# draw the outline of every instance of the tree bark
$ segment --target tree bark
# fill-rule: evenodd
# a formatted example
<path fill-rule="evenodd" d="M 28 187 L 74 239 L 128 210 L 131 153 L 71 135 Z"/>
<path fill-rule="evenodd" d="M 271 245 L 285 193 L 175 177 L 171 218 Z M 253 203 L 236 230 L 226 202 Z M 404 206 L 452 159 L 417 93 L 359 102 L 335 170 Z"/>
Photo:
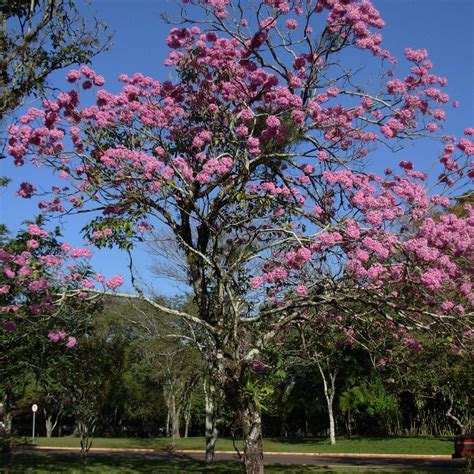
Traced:
<path fill-rule="evenodd" d="M 184 431 L 184 438 L 188 438 L 188 435 L 191 418 L 191 410 L 192 406 L 190 402 L 186 408 L 184 415 L 185 426 Z"/>
<path fill-rule="evenodd" d="M 331 399 L 328 403 L 328 408 L 329 424 L 330 438 L 330 442 L 331 446 L 336 444 L 335 429 L 335 424 L 333 410 L 333 399 L 331 396 Z"/>
<path fill-rule="evenodd" d="M 170 411 L 171 428 L 172 448 L 174 449 L 176 444 L 176 440 L 180 438 L 180 409 L 176 409 L 176 398 L 173 392 L 170 397 L 170 406 L 169 413 Z"/>
<path fill-rule="evenodd" d="M 49 414 L 48 416 L 46 416 L 45 421 L 46 437 L 51 439 L 54 426 L 51 414 L 50 416 Z"/>
<path fill-rule="evenodd" d="M 167 411 L 166 432 L 168 437 L 171 437 L 171 443 L 174 450 L 176 443 L 176 439 L 180 438 L 180 406 L 177 410 L 176 405 L 176 397 L 174 392 L 170 390 L 166 399 Z"/>
<path fill-rule="evenodd" d="M 322 378 L 325 396 L 327 403 L 329 423 L 329 433 L 331 446 L 336 444 L 335 426 L 335 422 L 333 410 L 333 404 L 335 393 L 335 383 L 337 372 L 337 370 L 329 371 L 329 378 L 330 386 L 325 373 L 318 358 L 317 363 Z"/>
<path fill-rule="evenodd" d="M 80 439 L 81 454 L 81 459 L 83 466 L 87 456 L 92 445 L 92 439 L 94 434 L 96 421 L 94 417 L 85 417 L 84 419 L 80 418 L 76 420 L 76 424 Z"/>
<path fill-rule="evenodd" d="M 212 463 L 214 459 L 215 445 L 218 436 L 217 423 L 216 389 L 214 383 L 205 377 L 204 382 L 205 410 L 205 426 L 206 452 L 205 459 L 207 463 Z"/>
<path fill-rule="evenodd" d="M 241 417 L 243 434 L 244 448 L 244 453 L 243 457 L 244 469 L 246 474 L 263 474 L 264 470 L 263 463 L 263 442 L 262 435 L 261 412 L 260 408 L 255 403 L 253 400 L 245 399 L 241 401 Z"/>
<path fill-rule="evenodd" d="M 13 417 L 11 413 L 5 413 L 3 419 L 3 426 L 5 433 L 8 438 L 11 437 L 12 423 Z"/>
<path fill-rule="evenodd" d="M 12 421 L 13 417 L 11 411 L 10 411 L 8 394 L 5 394 L 3 400 L 0 404 L 0 412 L 2 421 L 0 424 L 0 443 L 1 453 L 5 454 L 9 454 L 11 451 L 10 442 L 11 444 L 11 439 Z"/>
<path fill-rule="evenodd" d="M 171 432 L 170 427 L 170 412 L 169 403 L 167 403 L 167 409 L 166 426 L 165 431 L 166 437 L 170 437 Z"/>
<path fill-rule="evenodd" d="M 46 410 L 43 410 L 45 418 L 45 421 L 46 437 L 51 439 L 53 431 L 56 426 L 58 422 L 59 415 L 58 413 L 54 419 L 53 420 L 53 416 L 50 414 L 48 415 Z"/>

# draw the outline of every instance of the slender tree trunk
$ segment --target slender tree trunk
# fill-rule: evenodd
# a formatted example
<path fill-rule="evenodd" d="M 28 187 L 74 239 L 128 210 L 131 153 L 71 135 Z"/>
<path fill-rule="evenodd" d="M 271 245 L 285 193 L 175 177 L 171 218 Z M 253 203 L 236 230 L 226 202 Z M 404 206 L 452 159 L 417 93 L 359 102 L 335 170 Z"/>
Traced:
<path fill-rule="evenodd" d="M 260 408 L 258 408 L 253 400 L 245 399 L 241 401 L 241 416 L 243 436 L 244 446 L 244 453 L 243 457 L 244 469 L 246 474 L 263 474 L 264 470 L 263 463 L 263 444 L 262 433 L 261 412 Z"/>
<path fill-rule="evenodd" d="M 83 465 L 85 464 L 86 458 L 92 445 L 92 441 L 95 429 L 96 422 L 95 417 L 86 417 L 83 419 L 81 418 L 76 421 L 77 430 L 79 434 L 80 439 L 81 453 L 81 460 Z"/>
<path fill-rule="evenodd" d="M 176 440 L 180 438 L 180 409 L 176 409 L 176 398 L 173 392 L 170 397 L 170 410 L 171 428 L 172 448 L 174 449 L 176 445 Z"/>
<path fill-rule="evenodd" d="M 167 409 L 166 426 L 165 431 L 166 437 L 170 437 L 171 432 L 170 429 L 170 410 L 169 399 L 167 403 Z"/>
<path fill-rule="evenodd" d="M 188 438 L 188 435 L 191 418 L 191 410 L 192 406 L 191 402 L 189 402 L 186 408 L 184 415 L 185 426 L 184 433 L 184 438 Z"/>
<path fill-rule="evenodd" d="M 3 417 L 3 424 L 0 428 L 0 453 L 7 454 L 11 453 L 11 442 L 12 420 L 13 418 L 10 412 L 4 412 Z"/>
<path fill-rule="evenodd" d="M 51 414 L 45 417 L 46 438 L 51 438 L 54 427 L 54 426 Z"/>
<path fill-rule="evenodd" d="M 334 415 L 333 410 L 333 405 L 335 393 L 335 382 L 337 373 L 337 369 L 329 372 L 329 378 L 330 386 L 328 383 L 328 379 L 323 369 L 319 359 L 318 358 L 317 363 L 323 382 L 324 392 L 327 403 L 329 423 L 329 433 L 331 446 L 336 444 L 335 423 Z"/>
<path fill-rule="evenodd" d="M 13 417 L 11 413 L 7 412 L 3 417 L 4 429 L 6 435 L 9 439 L 11 437 L 12 423 Z"/>
<path fill-rule="evenodd" d="M 328 411 L 329 421 L 330 441 L 331 445 L 335 445 L 336 443 L 335 430 L 335 424 L 333 410 L 333 400 L 331 397 L 331 399 L 328 403 Z"/>
<path fill-rule="evenodd" d="M 187 438 L 188 436 L 189 428 L 191 420 L 191 415 L 193 396 L 193 391 L 199 377 L 194 373 L 186 382 L 186 387 L 184 390 L 180 399 L 180 408 L 183 412 L 183 416 L 185 424 L 184 437 Z"/>
<path fill-rule="evenodd" d="M 6 393 L 3 398 L 3 400 L 0 404 L 0 411 L 2 423 L 0 425 L 0 453 L 7 454 L 11 453 L 11 446 L 10 448 L 11 440 L 12 421 L 13 417 L 10 410 L 8 394 Z"/>
<path fill-rule="evenodd" d="M 350 407 L 347 414 L 347 426 L 349 437 L 353 436 L 352 435 L 352 413 Z"/>
<path fill-rule="evenodd" d="M 213 382 L 206 377 L 204 380 L 205 412 L 205 427 L 206 449 L 206 453 L 205 458 L 207 463 L 212 463 L 214 459 L 215 444 L 218 436 L 217 423 L 216 388 Z"/>
<path fill-rule="evenodd" d="M 47 411 L 43 410 L 45 418 L 45 421 L 46 437 L 51 439 L 53 431 L 56 426 L 58 422 L 59 415 L 58 413 L 54 419 L 53 420 L 53 416 L 50 414 L 48 415 Z"/>

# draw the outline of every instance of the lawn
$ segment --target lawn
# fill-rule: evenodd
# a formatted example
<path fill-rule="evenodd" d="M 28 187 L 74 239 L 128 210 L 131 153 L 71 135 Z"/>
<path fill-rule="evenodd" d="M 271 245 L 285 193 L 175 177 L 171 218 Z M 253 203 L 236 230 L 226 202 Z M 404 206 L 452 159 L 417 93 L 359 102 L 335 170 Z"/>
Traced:
<path fill-rule="evenodd" d="M 411 437 L 385 437 L 381 438 L 371 437 L 359 437 L 350 439 L 340 438 L 335 446 L 331 446 L 327 439 L 319 438 L 292 440 L 268 438 L 264 440 L 264 451 L 269 452 L 281 451 L 288 452 L 345 453 L 409 454 L 451 454 L 453 450 L 453 440 L 449 438 Z M 170 438 L 95 438 L 92 447 L 169 449 L 170 443 Z M 36 438 L 36 445 L 41 446 L 66 447 L 79 447 L 79 439 L 74 437 L 64 437 L 60 438 Z M 176 449 L 203 450 L 205 445 L 204 437 L 194 437 L 192 438 L 184 438 L 177 440 Z M 219 438 L 216 445 L 216 450 L 230 451 L 234 449 L 231 439 Z M 236 444 L 241 448 L 241 441 Z"/>
<path fill-rule="evenodd" d="M 81 469 L 79 456 L 74 454 L 24 453 L 18 453 L 13 456 L 13 461 L 8 463 L 0 457 L 0 473 L 5 474 L 14 474 L 18 473 L 39 474 L 59 473 L 68 474 L 116 474 L 139 473 L 209 473 L 218 474 L 243 472 L 238 462 L 220 461 L 210 468 L 202 462 L 193 460 L 160 460 L 145 456 L 91 455 L 85 468 Z M 394 474 L 398 473 L 425 474 L 441 473 L 439 469 L 401 469 L 397 470 L 380 468 L 360 468 L 354 467 L 348 468 L 316 467 L 270 465 L 265 467 L 265 472 L 270 474 L 279 473 L 305 474 L 309 473 L 346 474 L 354 473 L 361 474 Z M 462 474 L 464 469 L 442 469 L 443 474 Z"/>

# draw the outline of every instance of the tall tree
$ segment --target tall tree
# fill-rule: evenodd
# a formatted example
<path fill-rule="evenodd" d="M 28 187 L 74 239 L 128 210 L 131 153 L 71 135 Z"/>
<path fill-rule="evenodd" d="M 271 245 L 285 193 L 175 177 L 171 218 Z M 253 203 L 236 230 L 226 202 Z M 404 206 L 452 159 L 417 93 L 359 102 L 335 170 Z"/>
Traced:
<path fill-rule="evenodd" d="M 238 413 L 244 440 L 243 462 L 247 473 L 263 472 L 260 390 L 252 367 L 280 333 L 311 311 L 329 307 L 352 313 L 356 301 L 365 309 L 357 317 L 388 322 L 387 312 L 396 313 L 396 324 L 409 324 L 425 331 L 451 332 L 459 348 L 467 344 L 470 313 L 470 283 L 464 267 L 456 265 L 456 258 L 471 259 L 472 217 L 447 214 L 434 221 L 431 208 L 450 205 L 450 198 L 432 193 L 424 183 L 427 177 L 410 162 L 401 162 L 399 174 L 387 169 L 381 177 L 368 169 L 377 144 L 384 143 L 390 148 L 435 132 L 446 116 L 443 107 L 450 99 L 442 89 L 447 80 L 432 73 L 426 50 L 404 50 L 409 72 L 394 67 L 395 58 L 381 46 L 384 22 L 370 1 L 326 0 L 309 1 L 263 0 L 254 11 L 238 0 L 202 0 L 190 3 L 191 14 L 182 13 L 190 28 L 173 28 L 167 40 L 171 51 L 165 64 L 173 68 L 175 79 L 162 83 L 138 73 L 131 77 L 120 75 L 123 88 L 117 95 L 100 88 L 94 106 L 81 108 L 78 90 L 61 93 L 57 100 L 46 102 L 42 111 L 30 110 L 22 119 L 22 126 L 10 126 L 9 152 L 20 166 L 30 157 L 58 172 L 70 185 L 55 188 L 53 200 L 40 202 L 45 212 L 94 212 L 85 233 L 98 247 L 117 245 L 128 252 L 149 226 L 165 226 L 172 232 L 185 255 L 188 281 L 193 291 L 197 314 L 165 307 L 145 295 L 137 285 L 135 298 L 201 327 L 210 339 L 209 366 L 231 409 Z M 467 185 L 468 158 L 474 151 L 468 128 L 463 138 L 445 137 L 436 190 L 450 195 L 457 186 Z M 347 50 L 383 61 L 378 85 L 344 62 Z M 67 79 L 87 90 L 103 84 L 103 78 L 86 66 L 69 73 Z"/>

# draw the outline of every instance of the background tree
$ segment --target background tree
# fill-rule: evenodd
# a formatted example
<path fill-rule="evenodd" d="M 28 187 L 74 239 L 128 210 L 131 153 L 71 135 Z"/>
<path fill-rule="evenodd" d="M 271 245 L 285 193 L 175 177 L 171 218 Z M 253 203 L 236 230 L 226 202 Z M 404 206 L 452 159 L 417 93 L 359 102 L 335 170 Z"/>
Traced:
<path fill-rule="evenodd" d="M 94 17 L 86 18 L 81 16 L 72 0 L 9 0 L 0 2 L 0 120 L 23 104 L 30 97 L 44 94 L 48 76 L 55 71 L 76 63 L 88 63 L 93 56 L 104 50 L 108 43 L 105 25 Z"/>

